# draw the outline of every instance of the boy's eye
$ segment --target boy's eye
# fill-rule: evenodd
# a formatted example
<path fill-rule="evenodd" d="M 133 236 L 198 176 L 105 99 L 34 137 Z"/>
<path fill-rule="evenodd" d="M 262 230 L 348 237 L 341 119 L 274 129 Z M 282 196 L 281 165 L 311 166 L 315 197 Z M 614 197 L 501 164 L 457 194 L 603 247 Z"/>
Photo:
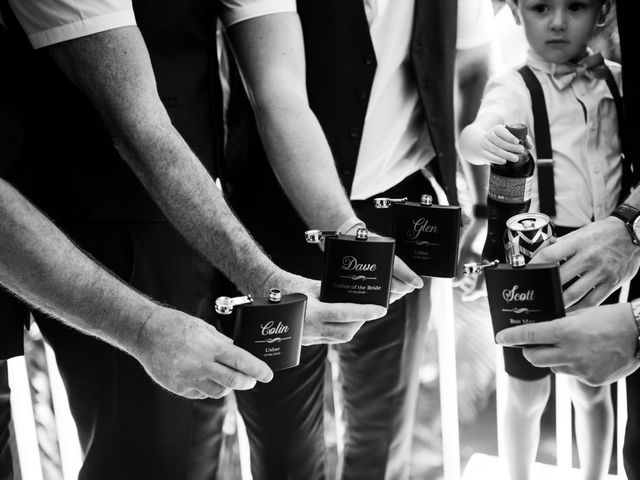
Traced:
<path fill-rule="evenodd" d="M 544 13 L 548 11 L 549 7 L 547 4 L 542 3 L 538 3 L 530 6 L 531 10 L 537 13 Z"/>
<path fill-rule="evenodd" d="M 570 2 L 568 9 L 571 11 L 578 11 L 583 9 L 586 8 L 586 4 L 583 2 L 572 2 L 571 4 Z"/>

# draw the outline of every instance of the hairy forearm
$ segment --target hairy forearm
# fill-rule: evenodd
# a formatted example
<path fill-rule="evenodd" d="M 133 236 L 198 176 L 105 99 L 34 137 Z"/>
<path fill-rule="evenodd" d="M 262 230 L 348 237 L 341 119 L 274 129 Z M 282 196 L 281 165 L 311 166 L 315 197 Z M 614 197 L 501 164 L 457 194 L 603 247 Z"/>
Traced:
<path fill-rule="evenodd" d="M 266 292 L 268 278 L 279 271 L 260 249 L 230 210 L 210 175 L 174 127 L 158 95 L 149 56 L 139 31 L 134 26 L 109 31 L 50 47 L 51 55 L 68 75 L 93 102 L 113 136 L 115 146 L 171 222 L 180 231 L 187 241 L 233 281 L 243 291 L 257 294 Z"/>
<path fill-rule="evenodd" d="M 159 307 L 145 297 L 128 287 L 85 255 L 49 220 L 7 183 L 0 178 L 0 284 L 46 313 L 54 316 L 82 331 L 99 337 L 120 348 L 131 353 L 135 350 L 137 338 L 145 323 Z"/>

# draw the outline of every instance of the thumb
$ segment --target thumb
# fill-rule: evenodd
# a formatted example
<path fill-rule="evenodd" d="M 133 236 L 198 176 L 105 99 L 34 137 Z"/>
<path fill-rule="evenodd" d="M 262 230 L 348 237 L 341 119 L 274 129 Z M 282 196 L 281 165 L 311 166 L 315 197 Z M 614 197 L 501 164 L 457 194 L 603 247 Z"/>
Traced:
<path fill-rule="evenodd" d="M 393 271 L 393 275 L 396 279 L 405 283 L 415 288 L 422 288 L 424 284 L 423 280 L 412 270 L 410 269 L 404 261 L 395 255 Z"/>

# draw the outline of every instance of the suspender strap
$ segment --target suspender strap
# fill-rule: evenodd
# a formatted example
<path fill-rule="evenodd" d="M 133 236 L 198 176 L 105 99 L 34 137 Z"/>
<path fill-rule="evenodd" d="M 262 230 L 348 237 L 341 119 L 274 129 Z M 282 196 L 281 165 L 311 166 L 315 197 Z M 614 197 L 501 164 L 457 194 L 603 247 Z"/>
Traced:
<path fill-rule="evenodd" d="M 616 82 L 609 68 L 606 68 L 606 75 L 605 80 L 613 97 L 616 109 L 619 127 L 619 134 L 622 153 L 622 187 L 619 200 L 621 204 L 631 191 L 632 187 L 637 184 L 639 170 L 638 166 L 629 159 L 626 154 L 628 145 L 627 140 L 627 131 L 626 114 L 621 95 Z"/>
<path fill-rule="evenodd" d="M 528 66 L 523 66 L 518 71 L 522 77 L 531 95 L 533 117 L 534 119 L 534 132 L 537 156 L 538 178 L 538 192 L 541 212 L 551 217 L 556 216 L 555 201 L 555 186 L 553 172 L 553 161 L 550 130 L 545 100 L 541 85 L 535 75 Z"/>

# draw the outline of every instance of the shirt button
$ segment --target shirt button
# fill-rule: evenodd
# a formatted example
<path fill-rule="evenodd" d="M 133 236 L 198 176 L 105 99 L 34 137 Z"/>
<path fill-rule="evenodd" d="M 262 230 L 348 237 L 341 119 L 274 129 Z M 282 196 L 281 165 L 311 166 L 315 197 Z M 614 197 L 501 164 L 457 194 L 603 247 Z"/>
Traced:
<path fill-rule="evenodd" d="M 592 120 L 589 124 L 589 129 L 593 131 L 594 129 L 595 131 L 595 122 L 593 121 Z"/>
<path fill-rule="evenodd" d="M 357 92 L 357 96 L 358 100 L 363 101 L 367 98 L 367 92 L 364 90 L 360 90 Z"/>
<path fill-rule="evenodd" d="M 342 172 L 344 176 L 348 176 L 352 175 L 353 171 L 349 169 L 343 169 Z"/>
<path fill-rule="evenodd" d="M 360 129 L 357 127 L 352 127 L 349 132 L 350 137 L 353 138 L 358 138 L 358 137 L 360 133 Z"/>
<path fill-rule="evenodd" d="M 375 61 L 375 58 L 373 54 L 368 54 L 364 56 L 364 63 L 367 65 L 373 65 Z"/>

